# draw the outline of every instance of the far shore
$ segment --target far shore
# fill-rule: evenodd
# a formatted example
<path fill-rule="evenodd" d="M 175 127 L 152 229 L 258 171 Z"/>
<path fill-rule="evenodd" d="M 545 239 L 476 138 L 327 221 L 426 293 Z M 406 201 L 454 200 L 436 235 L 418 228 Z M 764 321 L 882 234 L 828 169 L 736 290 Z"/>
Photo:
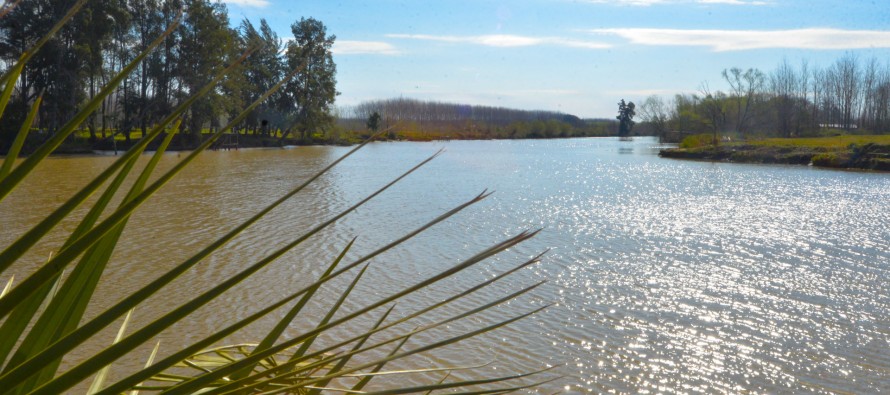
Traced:
<path fill-rule="evenodd" d="M 829 137 L 797 138 L 772 138 L 748 140 L 741 142 L 720 142 L 716 145 L 711 144 L 712 139 L 708 138 L 698 146 L 683 144 L 675 148 L 660 149 L 659 156 L 666 158 L 741 163 L 804 165 L 840 169 L 860 169 L 890 172 L 890 135 L 845 135 Z M 232 150 L 266 148 L 290 148 L 302 146 L 346 146 L 360 143 L 358 139 L 316 139 L 308 141 L 296 139 L 256 135 L 241 135 L 234 141 L 230 135 L 224 135 L 222 139 L 211 146 L 210 150 Z M 52 156 L 101 156 L 122 153 L 140 140 L 112 142 L 108 140 L 91 143 L 84 139 L 74 139 L 65 143 L 53 152 Z M 424 138 L 408 138 L 400 135 L 395 138 L 383 138 L 378 141 L 402 141 L 423 142 L 457 140 L 492 140 L 493 138 L 428 136 Z M 193 150 L 199 144 L 191 143 L 185 139 L 175 139 L 167 151 L 177 152 Z M 152 142 L 146 151 L 155 151 L 159 142 Z M 701 140 L 706 135 L 696 135 Z M 2 158 L 6 153 L 0 153 Z M 368 136 L 355 136 L 360 138 Z"/>

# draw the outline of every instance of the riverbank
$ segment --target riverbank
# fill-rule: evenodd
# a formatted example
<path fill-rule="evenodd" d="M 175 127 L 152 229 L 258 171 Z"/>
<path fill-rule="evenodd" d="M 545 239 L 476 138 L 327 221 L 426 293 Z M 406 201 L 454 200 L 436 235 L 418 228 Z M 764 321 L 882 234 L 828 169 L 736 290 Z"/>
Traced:
<path fill-rule="evenodd" d="M 227 133 L 211 146 L 209 150 L 235 150 L 243 148 L 266 148 L 292 146 L 347 146 L 361 143 L 370 137 L 370 133 L 344 132 L 332 137 L 315 135 L 311 140 L 292 138 L 283 138 L 279 136 Z M 375 140 L 380 141 L 398 141 L 425 142 L 455 140 L 507 140 L 572 138 L 577 136 L 555 136 L 551 137 L 529 136 L 520 138 L 469 133 L 456 133 L 444 134 L 429 132 L 423 133 L 402 131 L 383 134 Z M 138 137 L 127 141 L 119 138 L 115 140 L 103 139 L 92 141 L 85 137 L 71 137 L 54 151 L 51 155 L 86 155 L 98 152 L 123 152 L 140 141 Z M 188 135 L 176 135 L 166 151 L 189 151 L 195 149 L 201 143 Z M 29 135 L 20 156 L 26 156 L 38 148 L 49 136 Z M 146 151 L 154 151 L 163 139 L 163 135 L 147 145 Z M 0 157 L 5 156 L 7 148 L 0 140 Z M 210 134 L 205 132 L 202 138 L 207 139 Z M 608 137 L 606 136 L 584 136 L 588 137 Z"/>
<path fill-rule="evenodd" d="M 291 146 L 308 145 L 329 145 L 338 146 L 349 145 L 360 142 L 346 139 L 315 139 L 308 141 L 291 138 L 284 138 L 262 135 L 225 134 L 209 148 L 213 150 L 233 150 L 243 148 L 257 148 Z M 108 139 L 92 141 L 86 138 L 75 137 L 65 140 L 51 155 L 87 155 L 99 152 L 123 152 L 140 141 L 138 137 L 129 141 Z M 176 135 L 167 150 L 172 151 L 189 151 L 194 149 L 201 143 L 186 135 Z M 30 134 L 21 152 L 21 156 L 26 156 L 38 148 L 49 137 Z M 159 138 L 149 144 L 146 151 L 152 151 L 156 150 L 163 138 Z M 0 147 L 0 156 L 6 156 L 6 147 Z M 210 134 L 205 134 L 206 139 Z"/>
<path fill-rule="evenodd" d="M 746 163 L 792 164 L 847 169 L 861 169 L 890 171 L 890 135 L 874 135 L 870 136 L 842 136 L 811 138 L 797 138 L 791 139 L 775 138 L 734 143 L 722 143 L 715 146 L 711 145 L 664 149 L 660 151 L 659 156 L 669 158 Z"/>

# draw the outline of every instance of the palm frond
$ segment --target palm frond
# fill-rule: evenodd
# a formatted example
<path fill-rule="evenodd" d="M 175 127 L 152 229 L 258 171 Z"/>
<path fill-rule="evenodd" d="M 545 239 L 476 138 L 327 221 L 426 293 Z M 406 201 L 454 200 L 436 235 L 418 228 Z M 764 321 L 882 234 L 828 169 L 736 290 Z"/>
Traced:
<path fill-rule="evenodd" d="M 452 372 L 479 369 L 487 364 L 394 369 L 390 363 L 481 336 L 536 314 L 548 306 L 539 307 L 429 343 L 416 345 L 408 341 L 448 324 L 495 309 L 540 287 L 542 281 L 444 317 L 429 313 L 498 282 L 540 260 L 539 254 L 483 282 L 393 320 L 391 314 L 399 303 L 533 237 L 538 231 L 525 231 L 486 248 L 426 278 L 403 286 L 376 301 L 363 301 L 349 312 L 346 302 L 376 258 L 491 195 L 485 191 L 372 252 L 343 264 L 354 238 L 315 281 L 233 323 L 205 335 L 155 362 L 161 343 L 157 342 L 144 367 L 108 384 L 111 366 L 198 310 L 362 206 L 440 155 L 441 150 L 361 199 L 251 264 L 126 335 L 131 311 L 226 244 L 387 130 L 378 132 L 222 236 L 143 287 L 127 291 L 120 301 L 81 324 L 132 214 L 200 155 L 302 70 L 301 65 L 290 72 L 177 163 L 150 182 L 185 113 L 203 96 L 211 92 L 256 49 L 251 48 L 156 123 L 138 142 L 52 212 L 0 251 L 0 274 L 4 273 L 51 233 L 104 186 L 57 253 L 18 283 L 11 274 L 0 298 L 0 389 L 17 394 L 58 394 L 95 375 L 88 394 L 159 392 L 167 394 L 292 393 L 318 395 L 322 392 L 363 393 L 372 379 L 445 372 L 444 377 L 432 384 L 387 389 L 369 393 L 384 395 L 464 390 L 466 394 L 499 394 L 522 390 L 554 380 L 537 380 L 551 369 L 471 380 L 453 380 Z M 9 195 L 101 105 L 145 58 L 176 29 L 182 17 L 181 10 L 164 32 L 121 69 L 54 134 L 31 155 L 14 165 L 41 105 L 41 96 L 34 101 L 0 169 L 0 201 Z M 87 1 L 80 0 L 0 77 L 0 117 L 5 110 L 16 84 L 28 61 Z M 306 318 L 315 325 L 288 339 L 284 334 L 309 303 L 317 303 L 323 288 L 349 273 L 354 275 L 321 317 Z M 66 371 L 58 373 L 63 359 L 126 314 L 113 344 L 81 359 Z M 290 306 L 259 343 L 221 346 L 217 343 L 285 306 Z M 133 172 L 145 148 L 165 132 L 169 132 L 137 177 Z M 325 345 L 326 334 L 359 321 L 364 328 Z M 124 193 L 123 186 L 134 176 L 130 189 Z M 0 9 L 1 18 L 12 8 Z M 370 328 L 363 320 L 373 318 Z"/>

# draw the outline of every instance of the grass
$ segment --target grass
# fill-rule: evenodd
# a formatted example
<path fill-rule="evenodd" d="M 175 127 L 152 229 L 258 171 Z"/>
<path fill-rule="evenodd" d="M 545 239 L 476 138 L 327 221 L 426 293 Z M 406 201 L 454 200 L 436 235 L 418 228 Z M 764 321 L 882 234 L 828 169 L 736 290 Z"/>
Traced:
<path fill-rule="evenodd" d="M 703 134 L 686 137 L 678 149 L 665 149 L 660 152 L 661 156 L 673 158 L 725 161 L 749 163 L 809 164 L 816 166 L 838 168 L 848 168 L 890 171 L 890 135 L 845 135 L 826 137 L 788 138 L 768 138 L 744 141 L 722 142 L 715 148 Z"/>
<path fill-rule="evenodd" d="M 277 207 L 290 200 L 366 144 L 359 145 L 187 259 L 174 264 L 145 286 L 124 288 L 125 294 L 116 304 L 85 316 L 131 215 L 154 194 L 298 72 L 293 71 L 163 174 L 154 174 L 158 162 L 178 131 L 182 116 L 196 100 L 210 91 L 243 60 L 244 56 L 213 77 L 212 82 L 190 96 L 103 171 L 11 244 L 0 247 L 0 276 L 5 284 L 0 301 L 0 387 L 9 394 L 60 394 L 93 377 L 90 394 L 119 394 L 130 390 L 176 394 L 267 393 L 319 394 L 323 391 L 359 393 L 374 379 L 386 393 L 430 393 L 434 391 L 459 391 L 476 394 L 500 394 L 531 388 L 556 380 L 548 369 L 473 380 L 452 379 L 450 371 L 479 369 L 473 366 L 440 366 L 418 371 L 390 370 L 389 363 L 421 353 L 428 353 L 494 331 L 535 314 L 547 307 L 531 306 L 500 321 L 486 321 L 477 314 L 509 304 L 543 284 L 515 285 L 509 276 L 540 261 L 541 255 L 519 261 L 497 275 L 427 306 L 391 315 L 399 301 L 411 297 L 533 237 L 537 231 L 522 232 L 443 268 L 436 274 L 399 285 L 399 290 L 376 300 L 355 301 L 356 309 L 341 311 L 356 284 L 378 256 L 488 197 L 484 191 L 384 246 L 354 260 L 345 259 L 353 243 L 342 247 L 340 255 L 327 264 L 327 270 L 300 289 L 222 328 L 187 335 L 195 340 L 181 348 L 162 352 L 166 357 L 156 360 L 157 347 L 151 355 L 133 355 L 135 351 L 220 296 L 313 237 L 433 160 L 439 153 L 413 166 L 407 166 L 403 174 L 339 213 L 330 214 L 320 225 L 297 232 L 292 241 L 254 262 L 244 262 L 236 274 L 217 279 L 210 289 L 194 290 L 176 305 L 154 307 L 166 313 L 138 329 L 122 326 L 112 346 L 75 360 L 71 353 L 171 285 L 179 276 L 200 264 Z M 177 27 L 178 20 L 119 72 L 71 119 L 28 157 L 17 162 L 18 149 L 32 125 L 30 115 L 0 169 L 0 202 L 25 182 L 41 182 L 31 176 L 34 169 L 69 138 L 138 64 Z M 54 231 L 67 219 L 78 223 L 60 249 L 41 266 L 22 272 L 18 271 L 35 266 L 19 260 Z M 485 287 L 509 284 L 516 289 L 507 296 L 462 307 L 450 317 L 428 316 L 430 312 L 468 296 Z M 265 337 L 250 345 L 220 346 L 216 344 L 270 314 L 280 317 Z M 429 342 L 407 342 L 412 336 L 470 317 L 477 326 L 451 337 Z M 29 54 L 0 76 L 0 117 Z M 343 325 L 357 321 L 377 323 L 330 344 L 319 345 L 315 340 Z M 412 388 L 388 384 L 387 377 L 439 372 L 442 378 Z M 317 300 L 316 292 L 337 278 L 353 279 L 336 300 Z M 119 360 L 146 360 L 144 369 L 118 373 L 114 381 L 107 379 Z M 136 163 L 148 144 L 166 133 L 155 154 L 140 170 Z M 290 337 L 283 335 L 295 319 L 316 324 Z M 302 308 L 311 302 L 329 306 L 324 316 L 308 316 Z M 53 35 L 87 0 L 79 0 L 68 14 L 46 35 Z M 73 363 L 67 371 L 59 371 L 63 357 Z M 145 254 L 164 254 L 154 245 L 146 248 Z M 33 55 L 46 40 L 41 40 L 26 52 Z M 32 105 L 31 113 L 37 113 L 39 100 Z M 255 284 L 263 287 L 293 284 Z M 183 367 L 195 368 L 185 374 Z M 197 207 L 194 215 L 204 214 Z"/>
<path fill-rule="evenodd" d="M 732 145 L 747 145 L 778 147 L 797 147 L 814 148 L 837 149 L 844 149 L 848 147 L 852 144 L 859 145 L 871 144 L 886 145 L 890 145 L 890 133 L 883 135 L 846 135 L 826 137 L 796 138 L 770 138 L 732 143 Z"/>
<path fill-rule="evenodd" d="M 76 139 L 87 140 L 90 138 L 90 133 L 88 129 L 80 129 L 73 134 Z M 139 139 L 144 137 L 148 133 L 144 133 L 141 129 L 137 128 L 132 130 L 130 135 L 132 139 Z M 207 136 L 211 136 L 215 133 L 206 127 L 202 131 L 202 135 Z M 114 136 L 116 141 L 125 141 L 127 137 L 122 134 L 115 134 Z M 276 131 L 267 137 L 274 138 L 280 138 L 282 134 L 280 131 Z M 106 130 L 106 138 L 110 138 L 113 132 L 114 133 L 118 131 L 114 129 Z M 228 130 L 223 133 L 226 135 L 232 135 L 237 133 L 235 131 Z M 96 131 L 97 138 L 101 139 L 102 135 L 101 131 Z"/>

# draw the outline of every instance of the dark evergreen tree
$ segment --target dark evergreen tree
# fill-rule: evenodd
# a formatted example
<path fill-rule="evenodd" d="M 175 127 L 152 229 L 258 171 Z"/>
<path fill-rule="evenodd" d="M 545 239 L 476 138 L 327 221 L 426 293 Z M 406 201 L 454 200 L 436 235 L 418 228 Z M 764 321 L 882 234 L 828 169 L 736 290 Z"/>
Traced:
<path fill-rule="evenodd" d="M 279 102 L 283 111 L 291 120 L 295 129 L 299 131 L 302 140 L 308 140 L 313 132 L 327 127 L 333 123 L 331 112 L 336 95 L 336 67 L 334 63 L 331 48 L 336 37 L 332 35 L 328 36 L 324 24 L 312 18 L 303 18 L 291 26 L 294 40 L 288 43 L 287 54 L 287 65 L 290 70 L 299 70 L 296 76 L 287 83 Z M 292 128 L 287 128 L 285 135 L 290 132 Z"/>
<path fill-rule="evenodd" d="M 180 40 L 179 49 L 181 54 L 179 58 L 178 77 L 183 89 L 179 95 L 184 97 L 197 91 L 211 81 L 214 76 L 223 69 L 235 43 L 235 32 L 228 27 L 227 11 L 224 4 L 207 0 L 189 0 L 186 4 L 186 15 L 179 29 Z M 225 113 L 229 104 L 220 90 L 213 90 L 199 100 L 190 108 L 187 125 L 193 143 L 199 142 L 202 129 L 206 126 L 213 128 L 218 122 L 219 116 Z"/>
<path fill-rule="evenodd" d="M 80 31 L 84 25 L 82 15 L 81 20 L 69 22 L 61 31 L 50 39 L 33 57 L 25 67 L 19 80 L 15 95 L 11 100 L 12 107 L 3 121 L 12 123 L 4 126 L 5 130 L 16 129 L 23 119 L 26 109 L 40 92 L 44 92 L 42 111 L 37 126 L 52 132 L 60 126 L 60 120 L 68 119 L 85 96 L 82 59 L 76 51 L 75 46 L 84 45 Z M 20 3 L 0 20 L 0 55 L 5 63 L 11 65 L 21 56 L 23 52 L 48 32 L 51 28 L 68 11 L 71 1 L 35 0 Z"/>
<path fill-rule="evenodd" d="M 282 78 L 284 69 L 283 60 L 280 54 L 282 47 L 282 41 L 270 27 L 265 19 L 260 19 L 260 27 L 258 31 L 251 22 L 245 19 L 240 26 L 241 44 L 244 49 L 250 48 L 255 50 L 243 65 L 244 86 L 241 92 L 243 103 L 248 104 L 256 100 Z M 256 133 L 258 125 L 262 127 L 261 132 L 265 134 L 269 133 L 269 126 L 280 127 L 283 120 L 282 116 L 271 103 L 262 103 L 245 121 L 245 126 Z"/>
<path fill-rule="evenodd" d="M 377 111 L 374 111 L 369 117 L 367 123 L 367 127 L 370 132 L 375 133 L 379 130 L 381 117 Z"/>
<path fill-rule="evenodd" d="M 632 118 L 636 115 L 635 108 L 635 104 L 632 102 L 625 103 L 623 99 L 619 103 L 619 115 L 616 117 L 619 121 L 619 137 L 626 137 L 630 135 L 632 129 L 635 124 Z"/>

